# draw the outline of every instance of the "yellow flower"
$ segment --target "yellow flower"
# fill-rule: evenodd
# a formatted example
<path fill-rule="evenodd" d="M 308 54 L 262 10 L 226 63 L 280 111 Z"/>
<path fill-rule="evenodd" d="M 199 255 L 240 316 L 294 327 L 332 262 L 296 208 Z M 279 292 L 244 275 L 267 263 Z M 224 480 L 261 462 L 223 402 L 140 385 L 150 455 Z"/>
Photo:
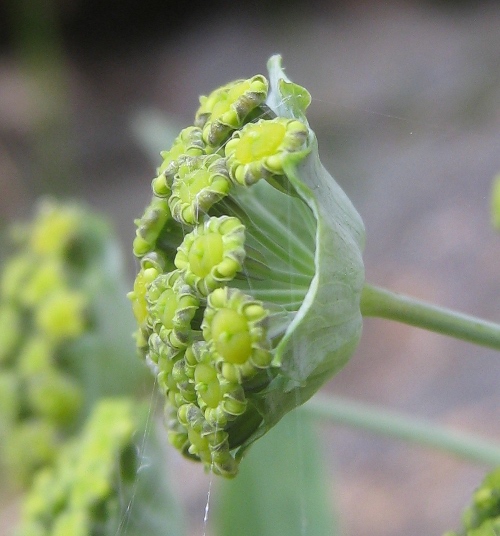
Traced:
<path fill-rule="evenodd" d="M 200 97 L 201 106 L 196 114 L 195 125 L 203 128 L 203 140 L 208 144 L 214 147 L 219 146 L 227 137 L 231 131 L 241 127 L 250 114 L 264 102 L 267 96 L 268 88 L 268 81 L 261 75 L 256 75 L 250 79 L 235 81 L 215 90 L 207 97 Z"/>
<path fill-rule="evenodd" d="M 251 185 L 263 178 L 268 178 L 274 175 L 284 175 L 284 164 L 290 153 L 304 151 L 308 138 L 308 129 L 302 122 L 295 119 L 276 118 L 271 120 L 260 120 L 255 123 L 250 123 L 234 134 L 225 146 L 225 151 L 231 176 L 234 181 L 243 185 Z"/>

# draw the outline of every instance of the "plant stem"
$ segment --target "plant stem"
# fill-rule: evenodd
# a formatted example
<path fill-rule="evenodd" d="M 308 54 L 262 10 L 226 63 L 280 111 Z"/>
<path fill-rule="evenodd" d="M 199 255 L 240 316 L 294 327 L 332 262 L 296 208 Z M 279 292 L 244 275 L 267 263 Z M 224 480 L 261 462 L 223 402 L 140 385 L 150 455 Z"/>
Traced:
<path fill-rule="evenodd" d="M 341 424 L 363 429 L 382 435 L 391 437 L 442 450 L 451 453 L 468 460 L 492 466 L 500 465 L 500 446 L 481 438 L 460 432 L 447 430 L 436 424 L 402 414 L 374 407 L 370 405 L 338 397 L 330 396 L 326 397 L 321 395 L 315 397 L 303 406 L 302 410 L 307 412 L 313 417 L 327 420 L 336 424 Z"/>
<path fill-rule="evenodd" d="M 377 287 L 365 284 L 361 296 L 360 310 L 364 316 L 373 316 L 397 321 L 446 335 L 480 345 L 500 350 L 500 325 L 434 305 L 406 296 L 402 295 Z"/>

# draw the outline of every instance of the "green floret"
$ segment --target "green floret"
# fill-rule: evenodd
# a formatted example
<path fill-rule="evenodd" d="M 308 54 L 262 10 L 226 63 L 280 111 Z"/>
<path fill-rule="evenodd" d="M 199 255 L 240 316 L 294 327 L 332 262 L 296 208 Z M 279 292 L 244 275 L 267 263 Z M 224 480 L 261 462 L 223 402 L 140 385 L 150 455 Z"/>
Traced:
<path fill-rule="evenodd" d="M 217 202 L 228 194 L 231 186 L 225 160 L 216 154 L 203 157 L 185 157 L 180 160 L 180 164 L 174 178 L 172 189 L 172 194 L 169 200 L 169 204 L 173 217 L 181 223 L 191 225 L 200 224 L 200 218 Z"/>
<path fill-rule="evenodd" d="M 160 152 L 163 159 L 162 164 L 158 170 L 158 175 L 152 182 L 153 193 L 159 197 L 167 197 L 170 195 L 173 178 L 178 169 L 180 156 L 191 156 L 195 157 L 205 154 L 205 143 L 202 138 L 202 130 L 196 126 L 191 126 L 182 130 L 169 150 Z"/>
<path fill-rule="evenodd" d="M 76 338 L 82 334 L 86 327 L 86 323 L 85 310 L 87 306 L 87 299 L 84 293 L 79 291 L 65 290 L 60 290 L 52 295 L 41 304 L 35 311 L 35 324 L 51 341 L 62 341 Z"/>
<path fill-rule="evenodd" d="M 268 81 L 263 75 L 257 75 L 247 80 L 238 80 L 214 90 L 208 97 L 200 97 L 201 106 L 196 114 L 195 124 L 203 129 L 203 140 L 213 147 L 219 146 L 233 130 L 241 127 L 248 116 L 265 101 L 268 91 Z"/>
<path fill-rule="evenodd" d="M 248 186 L 263 178 L 267 179 L 274 175 L 284 175 L 284 164 L 290 153 L 302 151 L 306 148 L 309 132 L 307 127 L 302 122 L 295 119 L 276 118 L 271 120 L 263 120 L 245 125 L 241 130 L 235 132 L 224 148 L 231 177 L 236 183 Z"/>
<path fill-rule="evenodd" d="M 35 471 L 52 463 L 60 447 L 78 427 L 96 397 L 117 389 L 117 383 L 132 385 L 132 371 L 136 382 L 140 369 L 127 352 L 125 339 L 117 340 L 116 334 L 129 331 L 129 321 L 134 322 L 127 313 L 110 308 L 123 294 L 116 244 L 105 221 L 79 206 L 46 201 L 41 203 L 32 221 L 14 226 L 12 237 L 13 252 L 2 271 L 0 289 L 0 454 L 10 478 L 4 478 L 5 485 L 29 486 Z M 114 359 L 132 359 L 117 381 Z M 106 359 L 106 364 L 100 364 L 100 359 Z"/>
<path fill-rule="evenodd" d="M 209 345 L 201 341 L 192 345 L 191 352 L 186 352 L 186 361 L 190 360 L 187 373 L 194 383 L 198 405 L 203 412 L 206 420 L 211 424 L 224 427 L 247 410 L 247 402 L 243 387 L 239 382 L 227 380 L 221 373 L 217 364 L 217 359 L 210 350 Z"/>
<path fill-rule="evenodd" d="M 255 375 L 259 370 L 269 368 L 272 360 L 271 345 L 267 332 L 267 325 L 269 313 L 264 307 L 262 303 L 236 289 L 225 287 L 216 290 L 209 295 L 208 302 L 202 324 L 203 337 L 209 344 L 220 367 L 222 375 L 228 380 L 240 382 Z"/>
<path fill-rule="evenodd" d="M 245 227 L 237 218 L 226 216 L 213 217 L 198 226 L 186 236 L 179 248 L 174 262 L 177 268 L 184 271 L 184 277 L 187 283 L 193 287 L 202 296 L 206 296 L 212 291 L 226 282 L 231 281 L 242 268 L 245 255 L 244 243 L 245 239 Z"/>
<path fill-rule="evenodd" d="M 187 448 L 185 454 L 200 460 L 216 474 L 222 475 L 230 478 L 235 476 L 237 471 L 237 464 L 230 452 L 228 433 L 207 422 L 204 417 L 201 409 L 194 404 L 185 404 L 180 407 L 178 411 L 178 419 L 180 424 L 187 432 L 188 441 L 185 445 Z"/>
<path fill-rule="evenodd" d="M 137 257 L 141 257 L 155 249 L 157 240 L 162 230 L 170 217 L 170 212 L 167 201 L 163 199 L 153 198 L 152 202 L 146 209 L 144 214 L 141 219 L 134 220 L 137 227 L 136 236 L 133 243 L 133 249 L 134 253 Z"/>
<path fill-rule="evenodd" d="M 152 329 L 159 334 L 160 338 L 174 349 L 185 348 L 189 342 L 191 330 L 191 321 L 199 306 L 199 301 L 191 287 L 185 282 L 180 271 L 176 270 L 169 273 L 158 276 L 152 283 L 147 293 L 148 311 L 149 315 L 147 321 Z"/>
<path fill-rule="evenodd" d="M 72 206 L 62 207 L 50 201 L 47 201 L 40 204 L 38 215 L 32 226 L 30 234 L 30 246 L 36 254 L 43 255 L 61 255 L 64 251 L 71 240 L 78 232 L 81 227 L 81 211 L 76 207 Z"/>

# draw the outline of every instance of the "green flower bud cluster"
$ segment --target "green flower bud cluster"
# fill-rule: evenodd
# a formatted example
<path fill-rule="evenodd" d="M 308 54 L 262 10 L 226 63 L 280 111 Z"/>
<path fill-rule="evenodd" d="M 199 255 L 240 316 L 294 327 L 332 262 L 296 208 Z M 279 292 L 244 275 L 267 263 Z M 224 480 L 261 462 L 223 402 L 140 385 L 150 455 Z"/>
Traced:
<path fill-rule="evenodd" d="M 170 149 L 161 153 L 163 161 L 152 183 L 152 201 L 136 224 L 137 228 L 133 249 L 141 267 L 129 296 L 138 325 L 135 336 L 138 349 L 150 367 L 167 399 L 166 411 L 169 441 L 187 457 L 203 462 L 207 469 L 227 477 L 234 476 L 245 449 L 284 414 L 313 393 L 297 393 L 305 384 L 304 376 L 311 376 L 316 387 L 334 370 L 314 359 L 297 374 L 291 372 L 303 350 L 292 334 L 312 306 L 319 284 L 330 276 L 317 277 L 317 263 L 322 263 L 343 276 L 358 278 L 358 250 L 350 267 L 333 265 L 331 252 L 319 254 L 317 247 L 320 231 L 317 208 L 306 192 L 306 187 L 295 178 L 295 171 L 306 161 L 316 141 L 303 113 L 309 102 L 308 91 L 294 84 L 284 85 L 272 72 L 269 81 L 262 75 L 232 82 L 201 98 L 193 124 L 182 130 Z M 339 367 L 359 336 L 360 314 L 348 312 L 360 299 L 353 293 L 353 299 L 340 295 L 336 303 L 349 318 L 348 336 L 340 336 L 331 344 L 321 343 L 321 352 L 336 352 Z M 338 211 L 343 226 L 339 249 L 351 244 L 343 228 L 350 230 L 350 206 Z M 325 319 L 320 314 L 317 318 L 309 317 L 307 330 L 311 337 L 318 329 L 326 335 Z M 340 292 L 349 292 L 350 282 L 327 283 Z M 328 225 L 321 226 L 325 242 Z M 279 399 L 286 392 L 286 403 Z M 294 355 L 292 364 L 286 354 Z"/>
<path fill-rule="evenodd" d="M 64 445 L 54 466 L 40 470 L 36 475 L 29 492 L 23 503 L 21 524 L 18 536 L 65 536 L 69 535 L 90 536 L 97 534 L 116 534 L 130 498 L 123 495 L 127 482 L 132 489 L 140 459 L 132 437 L 139 424 L 139 416 L 133 411 L 133 401 L 117 399 L 102 399 L 97 405 L 79 436 Z"/>
<path fill-rule="evenodd" d="M 463 529 L 458 532 L 448 532 L 443 536 L 488 536 L 500 533 L 500 468 L 496 468 L 486 476 L 482 483 L 475 491 L 472 499 L 472 503 L 463 514 Z"/>
<path fill-rule="evenodd" d="M 28 483 L 34 471 L 53 460 L 59 442 L 74 426 L 81 413 L 83 398 L 81 386 L 68 366 L 69 344 L 89 331 L 88 296 L 83 286 L 85 268 L 92 254 L 92 241 L 86 229 L 91 218 L 76 206 L 60 206 L 47 200 L 41 204 L 33 222 L 14 227 L 13 237 L 15 252 L 5 263 L 0 278 L 0 452 L 2 460 L 20 483 Z"/>

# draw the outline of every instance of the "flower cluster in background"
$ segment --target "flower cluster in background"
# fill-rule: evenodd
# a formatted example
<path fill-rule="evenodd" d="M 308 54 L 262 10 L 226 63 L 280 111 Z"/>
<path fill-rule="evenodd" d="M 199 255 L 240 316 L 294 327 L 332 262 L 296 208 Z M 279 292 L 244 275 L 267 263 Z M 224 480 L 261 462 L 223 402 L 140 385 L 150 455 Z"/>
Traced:
<path fill-rule="evenodd" d="M 124 518 L 124 510 L 132 497 L 132 485 L 136 477 L 136 470 L 140 462 L 133 438 L 139 423 L 138 413 L 133 410 L 134 405 L 132 399 L 102 399 L 95 407 L 81 434 L 66 444 L 59 453 L 55 465 L 38 472 L 23 504 L 22 520 L 18 536 L 86 536 L 92 534 L 115 534 Z M 129 497 L 124 491 L 129 484 Z"/>
<path fill-rule="evenodd" d="M 68 345 L 91 328 L 88 313 L 88 296 L 82 281 L 82 265 L 88 261 L 83 255 L 83 242 L 88 239 L 84 212 L 75 206 L 59 206 L 51 202 L 43 202 L 33 223 L 18 226 L 13 234 L 16 252 L 5 264 L 1 277 L 0 300 L 0 430 L 2 458 L 21 483 L 28 483 L 34 471 L 53 460 L 59 442 L 75 424 L 81 411 L 83 394 L 78 381 L 68 368 Z"/>

